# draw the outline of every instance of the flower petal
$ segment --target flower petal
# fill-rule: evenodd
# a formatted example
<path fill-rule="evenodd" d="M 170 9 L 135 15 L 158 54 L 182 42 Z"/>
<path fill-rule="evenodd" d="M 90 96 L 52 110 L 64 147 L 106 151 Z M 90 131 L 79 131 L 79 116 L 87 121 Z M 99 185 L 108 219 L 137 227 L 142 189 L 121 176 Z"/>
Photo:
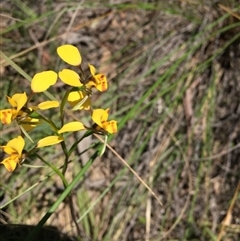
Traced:
<path fill-rule="evenodd" d="M 55 84 L 57 80 L 57 73 L 51 70 L 47 70 L 49 71 L 45 71 L 35 74 L 33 78 L 31 83 L 31 87 L 32 91 L 36 93 L 45 91 L 51 86 Z"/>
<path fill-rule="evenodd" d="M 2 124 L 10 124 L 12 121 L 13 111 L 15 110 L 10 109 L 6 109 L 4 110 L 0 110 L 0 117 Z"/>
<path fill-rule="evenodd" d="M 86 93 L 85 93 L 81 91 L 72 91 L 74 92 L 70 92 L 68 96 L 68 101 L 72 108 L 73 107 L 74 107 L 79 103 L 86 97 Z M 91 106 L 91 99 L 88 97 L 84 103 L 78 108 L 81 109 L 89 110 Z"/>
<path fill-rule="evenodd" d="M 19 156 L 21 156 L 25 143 L 24 139 L 20 136 L 17 136 L 19 137 L 13 139 L 8 142 L 6 146 L 11 148 L 15 150 L 17 151 L 15 152 L 17 152 Z"/>
<path fill-rule="evenodd" d="M 94 76 L 96 72 L 96 70 L 94 66 L 90 64 L 88 64 L 90 71 L 91 75 Z"/>
<path fill-rule="evenodd" d="M 96 82 L 98 83 L 96 87 L 96 89 L 100 91 L 101 92 L 103 92 L 107 90 L 108 88 L 108 84 L 106 76 L 102 74 L 98 74 L 93 77 L 97 80 Z"/>
<path fill-rule="evenodd" d="M 12 97 L 7 96 L 7 100 L 12 107 L 17 108 L 17 102 L 16 104 L 15 100 L 12 99 Z"/>
<path fill-rule="evenodd" d="M 93 109 L 92 118 L 92 119 L 98 126 L 103 127 L 102 124 L 103 122 L 107 121 L 108 117 L 108 108 L 107 110 L 101 109 L 95 109 L 94 111 Z"/>
<path fill-rule="evenodd" d="M 1 149 L 6 153 L 10 155 L 18 153 L 16 151 L 16 150 L 8 146 L 0 146 Z"/>
<path fill-rule="evenodd" d="M 85 94 L 81 91 L 73 91 L 69 93 L 68 97 L 68 101 L 73 103 L 74 104 L 76 103 L 74 102 L 79 102 L 84 98 L 86 94 Z"/>
<path fill-rule="evenodd" d="M 113 120 L 107 122 L 105 122 L 107 123 L 103 125 L 103 127 L 108 133 L 113 134 L 117 132 L 117 121 Z"/>
<path fill-rule="evenodd" d="M 25 92 L 21 94 L 19 93 L 15 94 L 12 96 L 12 100 L 16 103 L 17 107 L 16 105 L 17 109 L 17 112 L 19 112 L 26 103 L 27 101 L 27 96 Z"/>
<path fill-rule="evenodd" d="M 80 81 L 80 77 L 75 71 L 68 69 L 64 69 L 58 73 L 59 77 L 64 83 L 74 87 L 81 87 L 82 85 L 82 83 Z"/>
<path fill-rule="evenodd" d="M 53 108 L 59 107 L 59 102 L 57 101 L 45 101 L 43 102 L 38 105 L 38 106 L 39 109 L 43 110 Z"/>
<path fill-rule="evenodd" d="M 25 119 L 21 120 L 20 124 L 24 129 L 24 130 L 28 132 L 35 128 L 37 125 L 41 123 L 41 121 L 39 119 L 27 117 Z"/>
<path fill-rule="evenodd" d="M 63 137 L 57 136 L 50 136 L 46 137 L 38 141 L 37 146 L 37 148 L 39 148 L 43 147 L 57 144 L 63 141 L 64 140 Z"/>
<path fill-rule="evenodd" d="M 93 87 L 94 87 L 101 92 L 103 92 L 107 90 L 108 88 L 108 84 L 106 76 L 102 74 L 98 74 L 93 76 L 92 76 L 88 82 L 87 82 L 85 86 L 90 89 Z"/>
<path fill-rule="evenodd" d="M 71 45 L 63 45 L 57 48 L 57 52 L 60 58 L 67 63 L 74 66 L 79 66 L 81 63 L 81 56 L 79 51 L 75 46 Z"/>
<path fill-rule="evenodd" d="M 3 164 L 7 170 L 7 171 L 12 172 L 16 169 L 17 164 L 16 160 L 14 160 L 10 157 L 8 157 L 2 161 L 1 164 Z"/>
<path fill-rule="evenodd" d="M 95 83 L 95 79 L 93 78 L 89 80 L 85 85 L 87 89 L 92 89 L 90 88 L 95 87 L 98 85 Z"/>
<path fill-rule="evenodd" d="M 83 124 L 83 123 L 76 121 L 75 122 L 71 122 L 64 125 L 58 132 L 59 134 L 67 132 L 71 132 L 78 131 L 86 129 L 85 128 Z"/>

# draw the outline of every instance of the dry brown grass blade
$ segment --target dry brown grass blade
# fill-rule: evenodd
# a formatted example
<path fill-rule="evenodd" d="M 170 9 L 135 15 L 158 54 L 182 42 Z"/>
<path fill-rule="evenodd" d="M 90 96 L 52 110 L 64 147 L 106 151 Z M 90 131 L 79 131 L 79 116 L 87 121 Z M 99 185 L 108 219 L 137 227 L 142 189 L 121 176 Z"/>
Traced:
<path fill-rule="evenodd" d="M 20 57 L 33 50 L 37 48 L 43 47 L 44 46 L 58 39 L 63 38 L 67 35 L 68 35 L 69 31 L 75 32 L 82 28 L 91 24 L 96 21 L 98 21 L 101 19 L 106 17 L 112 13 L 113 12 L 109 12 L 107 13 L 102 15 L 92 20 L 90 20 L 82 24 L 76 26 L 70 29 L 71 30 L 67 29 L 66 33 L 60 34 L 42 42 L 36 44 L 18 53 L 8 57 L 12 60 L 16 58 Z M 0 61 L 0 66 L 5 67 L 9 65 L 9 64 L 6 60 L 2 59 Z"/>
<path fill-rule="evenodd" d="M 152 195 L 157 201 L 161 206 L 163 206 L 162 202 L 160 200 L 157 196 L 153 191 L 141 177 L 137 174 L 123 158 L 108 144 L 106 145 L 108 149 L 112 151 L 112 152 L 123 164 L 124 165 L 130 170 L 133 174 L 146 188 Z M 99 136 L 95 134 L 96 137 L 103 143 L 104 143 L 104 140 Z"/>
<path fill-rule="evenodd" d="M 193 161 L 205 161 L 214 160 L 219 158 L 232 152 L 235 150 L 238 150 L 236 149 L 240 148 L 240 143 L 238 143 L 238 144 L 230 148 L 228 148 L 225 150 L 221 151 L 221 152 L 211 156 L 209 156 L 202 158 L 197 158 L 191 160 Z"/>
<path fill-rule="evenodd" d="M 149 166 L 149 184 L 152 185 L 153 183 L 153 168 L 156 164 L 156 163 L 159 158 L 164 152 L 170 144 L 172 139 L 175 143 L 178 146 L 176 138 L 174 137 L 177 130 L 178 130 L 180 121 L 178 121 L 171 127 L 171 131 L 168 127 L 171 116 L 169 120 L 167 117 L 162 125 L 164 131 L 169 134 L 164 138 L 156 151 L 156 152 L 152 160 L 150 161 Z M 150 196 L 148 195 L 147 203 L 146 208 L 146 236 L 145 241 L 149 241 L 150 239 L 151 218 L 152 208 L 152 202 Z M 178 107 L 178 116 L 177 120 L 182 119 L 182 116 L 179 114 L 182 112 L 181 107 Z M 167 235 L 169 235 L 171 231 L 175 228 L 175 224 L 168 233 L 167 231 Z M 188 201 L 186 205 L 188 206 Z"/>
<path fill-rule="evenodd" d="M 219 7 L 231 15 L 240 20 L 240 15 L 239 15 L 234 12 L 229 8 L 221 4 L 218 4 Z"/>
<path fill-rule="evenodd" d="M 182 219 L 188 208 L 190 204 L 193 187 L 192 186 L 193 181 L 193 177 L 191 172 L 189 162 L 189 157 L 190 159 L 192 152 L 191 154 L 190 144 L 188 148 L 187 157 L 184 153 L 178 143 L 178 141 L 175 136 L 171 133 L 170 135 L 176 146 L 178 146 L 179 149 L 185 162 L 185 167 L 187 171 L 188 177 L 188 181 L 189 189 L 187 197 L 184 205 L 181 210 L 181 211 L 178 216 L 174 223 L 171 226 L 162 236 L 163 239 L 166 239 L 173 231 L 177 226 Z M 190 125 L 188 128 L 189 130 L 187 131 L 190 131 L 191 127 Z M 189 142 L 189 144 L 191 140 L 189 139 L 191 139 L 188 135 Z"/>
<path fill-rule="evenodd" d="M 225 227 L 231 224 L 232 218 L 232 211 L 235 203 L 237 199 L 238 194 L 240 191 L 240 182 L 239 182 L 234 194 L 233 198 L 232 198 L 230 206 L 224 219 L 222 223 L 222 226 L 220 232 L 218 236 L 217 241 L 221 241 L 225 233 Z"/>

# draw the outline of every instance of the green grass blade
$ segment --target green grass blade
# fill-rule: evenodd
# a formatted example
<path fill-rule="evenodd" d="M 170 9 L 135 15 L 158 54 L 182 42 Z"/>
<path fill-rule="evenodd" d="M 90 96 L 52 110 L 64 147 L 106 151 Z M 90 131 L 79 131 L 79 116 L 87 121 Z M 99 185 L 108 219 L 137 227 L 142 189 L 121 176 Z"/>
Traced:
<path fill-rule="evenodd" d="M 58 207 L 62 202 L 70 193 L 74 187 L 79 181 L 81 177 L 83 177 L 86 172 L 98 155 L 98 151 L 96 151 L 89 161 L 86 164 L 80 171 L 73 180 L 67 187 L 57 200 L 51 207 L 38 224 L 31 232 L 24 241 L 30 241 L 34 240 L 34 238 L 38 233 L 41 229 L 48 219 Z"/>

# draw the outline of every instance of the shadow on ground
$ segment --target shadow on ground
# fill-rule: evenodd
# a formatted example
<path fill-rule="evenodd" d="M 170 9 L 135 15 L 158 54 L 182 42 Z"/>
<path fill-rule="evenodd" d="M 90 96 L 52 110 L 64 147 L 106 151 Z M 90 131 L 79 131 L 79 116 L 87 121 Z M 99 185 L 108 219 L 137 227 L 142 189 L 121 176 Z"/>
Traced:
<path fill-rule="evenodd" d="M 31 225 L 19 225 L 9 224 L 7 225 L 0 225 L 0 241 L 22 241 L 28 236 L 31 231 L 35 226 Z M 75 240 L 73 238 L 59 232 L 59 230 L 55 227 L 51 226 L 47 226 L 42 228 L 38 235 L 34 239 L 34 241 L 71 241 Z"/>

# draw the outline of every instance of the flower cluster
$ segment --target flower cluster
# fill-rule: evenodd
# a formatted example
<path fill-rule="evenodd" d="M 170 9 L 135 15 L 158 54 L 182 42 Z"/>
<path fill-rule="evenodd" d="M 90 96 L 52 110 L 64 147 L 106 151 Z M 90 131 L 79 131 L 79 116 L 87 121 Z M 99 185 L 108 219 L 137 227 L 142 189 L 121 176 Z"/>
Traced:
<path fill-rule="evenodd" d="M 3 125 L 7 125 L 15 121 L 20 129 L 21 135 L 9 141 L 7 144 L 0 147 L 8 156 L 1 162 L 9 172 L 14 171 L 19 163 L 21 164 L 29 153 L 33 153 L 37 148 L 53 145 L 61 142 L 65 142 L 64 133 L 85 130 L 104 135 L 113 134 L 117 132 L 117 122 L 113 120 L 108 121 L 109 109 L 93 109 L 91 98 L 93 89 L 104 93 L 108 88 L 108 84 L 106 76 L 101 73 L 97 73 L 95 67 L 89 63 L 87 71 L 83 71 L 81 54 L 75 46 L 71 45 L 63 45 L 57 48 L 57 53 L 62 60 L 68 64 L 75 67 L 76 71 L 66 68 L 57 73 L 52 70 L 43 71 L 34 75 L 31 82 L 31 90 L 28 96 L 26 92 L 21 93 L 17 93 L 12 96 L 7 96 L 7 100 L 11 107 L 7 109 L 0 110 L 0 119 Z M 47 90 L 56 83 L 58 79 L 70 86 L 61 101 L 49 100 L 42 102 L 37 105 L 31 105 L 31 101 L 33 96 L 38 94 Z M 90 114 L 93 125 L 88 127 L 83 123 L 79 121 L 74 121 L 65 123 L 64 112 L 67 102 L 73 111 L 84 110 Z M 47 136 L 39 140 L 35 144 L 28 132 L 45 122 L 50 125 L 53 131 L 53 135 Z M 60 108 L 59 112 L 61 123 L 56 124 L 40 112 L 51 108 Z M 25 142 L 23 137 L 26 137 L 34 143 L 34 147 L 28 152 L 24 150 Z"/>

